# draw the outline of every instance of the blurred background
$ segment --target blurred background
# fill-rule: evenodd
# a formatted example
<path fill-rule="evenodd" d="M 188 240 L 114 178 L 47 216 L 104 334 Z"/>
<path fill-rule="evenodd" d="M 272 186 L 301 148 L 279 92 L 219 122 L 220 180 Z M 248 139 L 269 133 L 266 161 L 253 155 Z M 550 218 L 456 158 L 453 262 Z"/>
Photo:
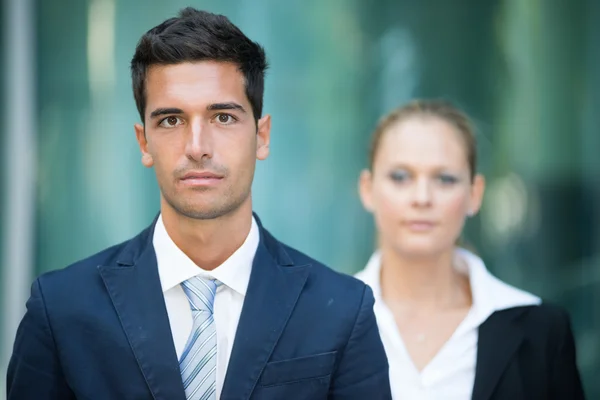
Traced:
<path fill-rule="evenodd" d="M 443 97 L 455 102 L 472 116 L 479 131 L 480 170 L 488 177 L 488 190 L 481 215 L 469 221 L 465 236 L 497 277 L 569 309 L 578 347 L 578 360 L 589 398 L 600 398 L 600 177 L 600 2 L 595 0 L 381 0 L 374 2 L 363 0 L 214 0 L 5 0 L 2 4 L 0 111 L 4 124 L 0 132 L 2 171 L 0 178 L 1 357 L 4 370 L 33 277 L 63 266 L 130 237 L 148 225 L 159 210 L 158 191 L 152 172 L 142 167 L 132 125 L 138 120 L 130 85 L 129 65 L 137 40 L 147 30 L 189 5 L 226 15 L 250 37 L 264 45 L 271 65 L 266 82 L 265 111 L 273 116 L 271 157 L 258 165 L 254 186 L 255 209 L 268 229 L 280 239 L 345 273 L 361 270 L 373 249 L 373 223 L 361 206 L 356 189 L 359 172 L 366 164 L 370 133 L 381 115 L 414 97 Z"/>

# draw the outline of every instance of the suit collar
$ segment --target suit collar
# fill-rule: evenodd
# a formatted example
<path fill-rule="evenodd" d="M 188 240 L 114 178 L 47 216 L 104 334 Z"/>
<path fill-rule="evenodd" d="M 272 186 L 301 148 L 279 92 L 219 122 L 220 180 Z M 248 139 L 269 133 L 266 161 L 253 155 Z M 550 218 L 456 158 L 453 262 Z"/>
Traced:
<path fill-rule="evenodd" d="M 160 214 L 156 216 L 150 225 L 136 236 L 127 242 L 116 258 L 116 264 L 120 266 L 133 266 L 148 248 L 152 246 L 152 239 L 157 221 Z"/>
<path fill-rule="evenodd" d="M 129 242 L 118 257 L 117 265 L 101 266 L 97 267 L 118 315 L 135 357 L 155 400 L 185 400 L 185 395 L 163 295 L 158 274 L 156 258 L 151 241 L 155 223 Z"/>
<path fill-rule="evenodd" d="M 247 295 L 244 302 L 221 395 L 222 400 L 236 400 L 249 398 L 283 331 L 307 280 L 311 265 L 295 265 L 284 246 L 269 234 L 258 221 L 260 228 L 260 242 L 254 260 Z"/>
<path fill-rule="evenodd" d="M 128 242 L 118 256 L 116 264 L 98 267 L 100 273 L 142 372 L 155 399 L 186 400 L 160 281 L 156 256 L 152 242 L 157 216 L 150 227 Z M 253 214 L 259 228 L 260 239 L 253 262 L 247 291 L 221 395 L 221 399 L 248 399 L 252 392 L 282 333 L 309 275 L 310 265 L 295 265 L 284 245 L 277 241 L 263 226 L 258 216 Z"/>
<path fill-rule="evenodd" d="M 504 283 L 489 272 L 481 258 L 468 250 L 461 248 L 457 248 L 455 252 L 456 264 L 458 268 L 463 270 L 468 274 L 471 286 L 474 308 L 477 314 L 477 326 L 482 323 L 495 312 L 525 306 L 538 305 L 542 302 L 539 297 Z"/>
<path fill-rule="evenodd" d="M 290 266 L 294 266 L 293 260 L 290 256 L 286 250 L 284 245 L 276 239 L 264 228 L 260 219 L 256 214 L 253 214 L 256 221 L 259 227 L 260 235 L 260 243 L 264 244 L 266 252 L 274 259 L 275 263 L 283 267 Z"/>
<path fill-rule="evenodd" d="M 519 307 L 493 313 L 479 328 L 479 334 L 475 378 L 472 400 L 487 400 L 491 397 L 507 367 L 524 340 L 524 334 L 519 323 L 519 318 L 529 307 Z"/>
<path fill-rule="evenodd" d="M 239 248 L 218 267 L 210 271 L 205 271 L 199 268 L 173 241 L 166 230 L 161 215 L 156 222 L 152 241 L 158 264 L 158 269 L 163 293 L 168 290 L 195 276 L 199 276 L 209 279 L 216 279 L 226 286 L 232 289 L 241 295 L 245 297 L 247 289 L 253 262 L 260 238 L 259 228 L 255 218 L 252 218 L 250 229 L 246 238 Z"/>
<path fill-rule="evenodd" d="M 156 225 L 160 214 L 157 214 L 150 226 L 149 226 L 135 237 L 126 243 L 124 248 L 117 257 L 117 265 L 130 266 L 134 265 L 143 252 L 148 246 L 152 246 L 152 241 Z M 276 263 L 282 266 L 293 266 L 294 262 L 286 250 L 283 244 L 273 237 L 264 227 L 261 220 L 257 214 L 253 212 L 253 217 L 258 227 L 260 239 L 260 243 L 265 245 L 266 249 L 274 259 Z"/>

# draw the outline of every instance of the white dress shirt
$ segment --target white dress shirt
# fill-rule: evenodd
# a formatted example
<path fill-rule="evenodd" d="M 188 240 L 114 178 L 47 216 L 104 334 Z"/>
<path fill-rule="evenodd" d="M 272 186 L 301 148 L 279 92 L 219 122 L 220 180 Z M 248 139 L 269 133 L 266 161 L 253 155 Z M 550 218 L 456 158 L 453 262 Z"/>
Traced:
<path fill-rule="evenodd" d="M 256 221 L 252 217 L 252 224 L 249 234 L 242 245 L 222 264 L 210 272 L 203 270 L 184 254 L 171 239 L 166 230 L 161 215 L 158 219 L 155 228 L 153 239 L 153 243 L 156 254 L 159 274 L 174 343 L 178 359 L 182 354 L 193 326 L 192 313 L 188 300 L 180 284 L 191 277 L 196 276 L 219 280 L 222 284 L 218 287 L 214 302 L 214 317 L 216 326 L 217 344 L 216 398 L 220 397 L 247 288 L 249 281 L 254 258 L 259 242 L 259 230 Z"/>
<path fill-rule="evenodd" d="M 465 318 L 459 325 L 453 334 L 429 363 L 420 371 L 415 367 L 404 344 L 392 314 L 382 299 L 380 280 L 381 256 L 379 252 L 374 253 L 363 271 L 359 272 L 356 277 L 362 280 L 372 288 L 375 298 L 374 309 L 381 337 L 388 357 L 392 395 L 394 399 L 442 400 L 466 400 L 471 399 L 475 376 L 478 336 L 478 327 L 492 314 L 497 311 L 520 306 L 541 304 L 540 298 L 506 284 L 489 273 L 481 259 L 469 251 L 460 248 L 454 253 L 459 259 L 456 265 L 461 266 L 469 277 L 472 294 L 472 306 Z"/>

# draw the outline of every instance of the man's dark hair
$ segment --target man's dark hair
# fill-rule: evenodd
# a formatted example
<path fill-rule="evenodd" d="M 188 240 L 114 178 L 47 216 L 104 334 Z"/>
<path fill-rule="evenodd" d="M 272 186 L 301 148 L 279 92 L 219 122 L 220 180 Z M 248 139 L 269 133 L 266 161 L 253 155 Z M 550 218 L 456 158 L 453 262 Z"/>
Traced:
<path fill-rule="evenodd" d="M 178 17 L 169 19 L 145 33 L 137 44 L 136 50 L 131 62 L 132 86 L 137 108 L 143 123 L 146 106 L 146 79 L 148 68 L 153 65 L 171 65 L 186 62 L 211 61 L 228 62 L 236 64 L 245 79 L 245 90 L 256 121 L 262 116 L 265 71 L 268 67 L 264 49 L 257 43 L 252 41 L 246 36 L 226 17 L 188 7 L 180 11 Z"/>

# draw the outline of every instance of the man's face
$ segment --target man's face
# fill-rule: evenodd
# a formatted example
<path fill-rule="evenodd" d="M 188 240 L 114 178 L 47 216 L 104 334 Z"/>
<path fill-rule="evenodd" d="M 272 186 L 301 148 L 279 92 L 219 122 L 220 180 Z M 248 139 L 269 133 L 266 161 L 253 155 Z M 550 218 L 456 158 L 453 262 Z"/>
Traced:
<path fill-rule="evenodd" d="M 199 62 L 152 66 L 147 70 L 146 85 L 146 105 L 144 126 L 135 124 L 136 136 L 142 152 L 142 162 L 147 167 L 154 167 L 161 194 L 162 207 L 169 207 L 179 214 L 193 219 L 211 219 L 220 217 L 238 209 L 244 202 L 249 202 L 256 158 L 263 160 L 269 155 L 270 119 L 268 115 L 260 119 L 257 124 L 245 92 L 244 78 L 235 64 L 221 62 L 203 61 Z"/>

